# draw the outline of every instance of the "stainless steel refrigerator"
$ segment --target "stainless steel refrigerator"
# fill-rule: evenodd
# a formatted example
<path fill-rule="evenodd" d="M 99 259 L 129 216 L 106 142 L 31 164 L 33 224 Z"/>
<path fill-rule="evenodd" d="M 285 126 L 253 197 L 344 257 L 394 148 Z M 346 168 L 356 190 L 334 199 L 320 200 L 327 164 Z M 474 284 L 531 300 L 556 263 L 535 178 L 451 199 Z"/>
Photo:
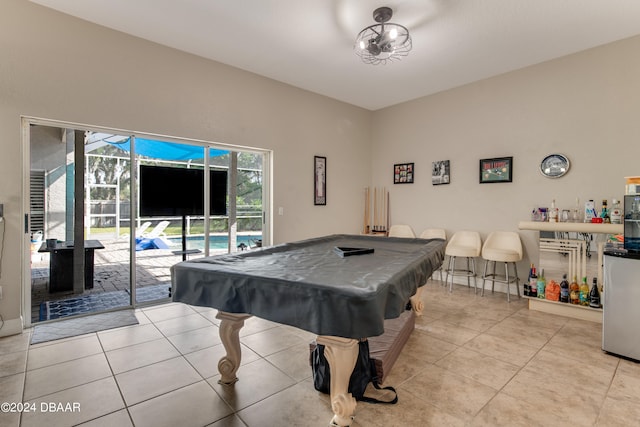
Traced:
<path fill-rule="evenodd" d="M 640 311 L 639 307 L 640 297 L 640 254 L 636 253 L 618 254 L 605 254 L 604 259 L 603 321 L 602 349 L 608 352 L 640 361 Z"/>

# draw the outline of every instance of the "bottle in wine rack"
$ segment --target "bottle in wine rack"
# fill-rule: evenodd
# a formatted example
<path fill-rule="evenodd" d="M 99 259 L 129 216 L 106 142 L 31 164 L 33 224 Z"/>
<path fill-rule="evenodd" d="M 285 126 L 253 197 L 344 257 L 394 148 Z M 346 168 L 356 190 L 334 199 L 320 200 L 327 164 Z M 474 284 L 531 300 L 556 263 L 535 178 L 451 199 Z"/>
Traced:
<path fill-rule="evenodd" d="M 524 296 L 530 296 L 530 286 L 531 278 L 533 271 L 533 264 L 531 264 L 528 275 L 527 281 L 524 283 L 523 287 L 524 291 L 523 289 Z"/>
<path fill-rule="evenodd" d="M 546 281 L 544 275 L 544 269 L 540 269 L 540 274 L 537 279 L 537 298 L 544 299 L 545 299 L 545 295 Z"/>
<path fill-rule="evenodd" d="M 564 303 L 568 303 L 569 301 L 569 296 L 570 292 L 569 287 L 569 283 L 567 279 L 567 274 L 563 274 L 563 278 L 560 284 L 560 302 Z"/>
<path fill-rule="evenodd" d="M 591 290 L 589 294 L 589 307 L 594 308 L 599 308 L 601 307 L 601 303 L 600 294 L 597 283 L 597 279 L 595 276 L 593 279 L 593 284 Z"/>
<path fill-rule="evenodd" d="M 589 298 L 590 292 L 589 287 L 587 283 L 587 277 L 583 277 L 582 282 L 579 289 L 579 293 L 580 305 L 585 306 L 589 306 Z"/>
<path fill-rule="evenodd" d="M 530 297 L 537 297 L 537 283 L 538 277 L 536 273 L 536 268 L 532 266 L 532 272 L 530 276 Z"/>
<path fill-rule="evenodd" d="M 573 280 L 569 286 L 570 294 L 570 303 L 578 305 L 580 304 L 580 293 L 579 286 L 577 282 L 577 278 L 574 274 Z"/>

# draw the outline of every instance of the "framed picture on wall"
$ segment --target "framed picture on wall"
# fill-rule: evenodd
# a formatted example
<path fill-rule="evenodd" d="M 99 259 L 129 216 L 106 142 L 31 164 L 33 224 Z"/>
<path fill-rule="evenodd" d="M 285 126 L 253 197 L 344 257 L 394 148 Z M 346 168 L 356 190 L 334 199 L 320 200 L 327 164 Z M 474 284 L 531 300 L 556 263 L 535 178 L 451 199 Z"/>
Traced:
<path fill-rule="evenodd" d="M 513 162 L 513 157 L 503 157 L 497 158 L 481 159 L 479 165 L 479 183 L 493 183 L 512 182 Z"/>
<path fill-rule="evenodd" d="M 326 157 L 314 156 L 314 205 L 326 205 Z"/>
<path fill-rule="evenodd" d="M 400 164 L 394 164 L 394 184 L 405 184 L 414 182 L 414 163 L 404 163 Z"/>
<path fill-rule="evenodd" d="M 450 160 L 444 160 L 442 161 L 438 161 L 432 162 L 432 185 L 450 184 Z"/>

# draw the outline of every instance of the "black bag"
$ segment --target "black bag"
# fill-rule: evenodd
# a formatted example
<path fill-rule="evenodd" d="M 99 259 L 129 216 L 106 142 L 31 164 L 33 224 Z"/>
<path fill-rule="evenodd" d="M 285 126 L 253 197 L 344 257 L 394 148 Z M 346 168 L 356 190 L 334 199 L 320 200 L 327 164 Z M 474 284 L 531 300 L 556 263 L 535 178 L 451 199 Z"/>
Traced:
<path fill-rule="evenodd" d="M 389 386 L 384 388 L 379 385 L 375 364 L 370 358 L 368 341 L 365 339 L 359 341 L 359 351 L 355 366 L 349 381 L 348 391 L 357 400 L 372 403 L 378 403 L 395 404 L 398 400 L 397 394 L 394 388 Z M 330 366 L 324 354 L 324 345 L 317 344 L 311 355 L 312 361 L 312 368 L 314 388 L 318 391 L 328 394 L 330 393 Z M 384 401 L 369 397 L 364 396 L 367 385 L 371 382 L 377 390 L 387 390 L 392 391 L 395 397 L 390 401 Z"/>

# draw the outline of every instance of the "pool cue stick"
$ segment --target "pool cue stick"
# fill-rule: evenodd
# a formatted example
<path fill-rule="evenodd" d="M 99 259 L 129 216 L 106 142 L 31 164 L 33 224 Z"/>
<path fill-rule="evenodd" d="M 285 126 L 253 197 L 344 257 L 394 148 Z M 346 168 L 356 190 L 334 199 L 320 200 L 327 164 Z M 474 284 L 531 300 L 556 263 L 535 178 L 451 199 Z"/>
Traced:
<path fill-rule="evenodd" d="M 386 223 L 386 230 L 388 234 L 390 226 L 389 206 L 389 193 L 387 190 L 386 195 L 386 205 L 385 209 Z"/>
<path fill-rule="evenodd" d="M 378 200 L 378 191 L 377 187 L 374 187 L 374 216 L 373 227 L 375 231 L 377 229 L 378 219 L 378 215 L 377 217 L 378 212 L 377 208 Z"/>
<path fill-rule="evenodd" d="M 369 201 L 369 187 L 365 187 L 364 198 L 364 208 L 363 229 L 363 234 L 368 234 L 369 230 L 368 215 L 369 211 L 368 207 Z"/>

